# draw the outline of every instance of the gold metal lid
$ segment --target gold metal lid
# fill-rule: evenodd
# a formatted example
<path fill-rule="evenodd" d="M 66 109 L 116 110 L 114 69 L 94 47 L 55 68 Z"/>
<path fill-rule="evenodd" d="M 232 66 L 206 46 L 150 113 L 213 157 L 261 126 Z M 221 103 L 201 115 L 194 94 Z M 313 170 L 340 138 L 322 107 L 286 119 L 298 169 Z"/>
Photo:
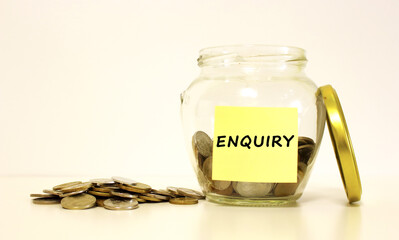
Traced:
<path fill-rule="evenodd" d="M 360 200 L 362 192 L 361 183 L 354 152 L 349 133 L 343 112 L 337 93 L 331 85 L 327 85 L 319 88 L 318 91 L 318 95 L 321 94 L 326 108 L 327 116 L 327 122 L 336 157 L 341 176 L 349 202 L 355 202 Z"/>

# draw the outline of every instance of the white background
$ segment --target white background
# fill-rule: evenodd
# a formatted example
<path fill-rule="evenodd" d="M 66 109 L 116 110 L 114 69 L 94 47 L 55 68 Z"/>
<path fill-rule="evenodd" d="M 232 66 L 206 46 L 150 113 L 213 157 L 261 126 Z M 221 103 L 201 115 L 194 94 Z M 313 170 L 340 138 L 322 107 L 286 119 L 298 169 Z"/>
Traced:
<path fill-rule="evenodd" d="M 393 0 L 332 1 L 328 0 L 294 1 L 231 1 L 135 1 L 103 1 L 49 0 L 21 1 L 1 0 L 0 8 L 0 175 L 76 176 L 81 175 L 96 177 L 118 175 L 133 177 L 138 174 L 169 175 L 182 175 L 193 174 L 183 141 L 179 109 L 179 95 L 199 73 L 196 63 L 199 49 L 210 46 L 247 43 L 293 45 L 306 49 L 309 61 L 306 73 L 319 85 L 332 84 L 337 90 L 344 109 L 355 149 L 361 176 L 396 174 L 399 165 L 397 140 L 399 111 L 397 104 L 399 44 L 399 1 Z M 314 181 L 326 174 L 336 175 L 337 185 L 339 177 L 333 150 L 327 129 L 314 170 Z"/>

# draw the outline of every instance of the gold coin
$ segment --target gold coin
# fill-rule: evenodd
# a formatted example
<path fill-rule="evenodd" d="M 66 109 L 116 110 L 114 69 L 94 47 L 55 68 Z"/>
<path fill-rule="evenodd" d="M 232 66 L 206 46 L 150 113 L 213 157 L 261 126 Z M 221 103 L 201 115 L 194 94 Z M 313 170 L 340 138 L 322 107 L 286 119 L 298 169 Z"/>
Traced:
<path fill-rule="evenodd" d="M 307 137 L 301 136 L 299 136 L 298 139 L 298 146 L 309 144 L 315 145 L 314 144 L 316 143 L 313 140 L 313 139 Z"/>
<path fill-rule="evenodd" d="M 143 203 L 148 202 L 146 200 L 139 198 L 134 199 L 136 200 L 140 203 Z"/>
<path fill-rule="evenodd" d="M 307 169 L 307 165 L 306 164 L 302 162 L 298 162 L 298 170 L 300 170 L 304 173 L 305 173 Z"/>
<path fill-rule="evenodd" d="M 47 198 L 38 198 L 32 199 L 33 203 L 36 204 L 46 205 L 49 204 L 59 204 L 61 200 L 61 199 L 57 197 L 58 198 L 49 198 L 45 197 Z"/>
<path fill-rule="evenodd" d="M 86 192 L 86 190 L 82 190 L 82 191 L 73 192 L 65 193 L 60 194 L 59 197 L 63 197 L 61 198 L 66 197 L 76 195 Z"/>
<path fill-rule="evenodd" d="M 127 178 L 115 176 L 111 178 L 117 183 L 118 183 L 126 185 L 134 185 L 138 182 L 137 181 Z"/>
<path fill-rule="evenodd" d="M 116 189 L 120 189 L 116 187 L 92 187 L 92 189 L 91 190 L 99 192 L 104 192 L 109 193 L 114 190 Z"/>
<path fill-rule="evenodd" d="M 277 183 L 275 188 L 274 191 L 274 196 L 279 197 L 283 197 L 293 195 L 295 194 L 296 190 L 301 182 L 302 182 L 304 175 L 304 173 L 300 170 L 298 170 L 297 178 L 297 182 L 295 183 Z"/>
<path fill-rule="evenodd" d="M 156 202 L 160 202 L 163 201 L 159 199 L 154 197 L 143 195 L 141 195 L 138 197 L 147 201 Z"/>
<path fill-rule="evenodd" d="M 156 194 L 161 195 L 172 197 L 176 196 L 170 192 L 166 190 L 158 189 L 160 190 L 154 189 L 152 189 L 151 192 L 152 193 Z"/>
<path fill-rule="evenodd" d="M 310 163 L 308 163 L 314 150 L 315 146 L 316 145 L 307 144 L 298 147 L 298 158 L 300 162 L 303 162 L 308 165 Z"/>
<path fill-rule="evenodd" d="M 58 185 L 53 187 L 53 190 L 57 191 L 61 189 L 70 187 L 74 185 L 82 183 L 81 181 L 73 181 L 75 182 L 70 182 Z"/>
<path fill-rule="evenodd" d="M 114 190 L 110 192 L 112 193 L 111 194 L 118 197 L 133 199 L 138 198 L 138 195 L 137 194 L 133 194 L 129 192 L 121 190 Z"/>
<path fill-rule="evenodd" d="M 231 184 L 231 181 L 224 181 L 216 180 L 212 180 L 212 156 L 206 159 L 203 165 L 203 171 L 205 176 L 210 182 L 212 186 L 212 188 L 219 190 L 223 190 L 228 188 Z"/>
<path fill-rule="evenodd" d="M 38 193 L 40 194 L 30 194 L 30 197 L 41 198 L 57 198 L 58 196 L 59 195 L 48 194 L 44 194 Z"/>
<path fill-rule="evenodd" d="M 88 181 L 96 185 L 112 184 L 114 184 L 114 180 L 109 178 L 95 178 L 97 179 L 92 179 Z"/>
<path fill-rule="evenodd" d="M 107 199 L 105 198 L 97 198 L 96 201 L 97 206 L 104 207 L 104 201 Z"/>
<path fill-rule="evenodd" d="M 206 133 L 202 131 L 198 131 L 193 135 L 192 142 L 193 144 L 194 152 L 198 151 L 199 154 L 206 158 L 212 155 L 212 150 L 213 144 L 212 140 Z"/>
<path fill-rule="evenodd" d="M 211 191 L 214 193 L 216 193 L 220 195 L 230 196 L 232 195 L 234 191 L 233 186 L 233 184 L 229 184 L 231 185 L 227 188 L 222 190 L 214 189 L 213 187 Z"/>
<path fill-rule="evenodd" d="M 94 196 L 84 193 L 81 194 L 67 197 L 66 197 L 61 200 L 61 204 L 63 208 L 68 209 L 74 210 L 87 209 L 93 207 L 96 203 L 96 199 Z"/>
<path fill-rule="evenodd" d="M 177 191 L 179 194 L 180 195 L 187 197 L 198 199 L 204 199 L 204 195 L 201 193 L 197 191 L 191 189 L 185 188 L 177 188 Z M 228 187 L 227 185 L 226 189 Z"/>
<path fill-rule="evenodd" d="M 173 204 L 182 205 L 187 205 L 196 204 L 198 203 L 198 199 L 187 197 L 179 197 L 177 198 L 171 198 L 169 201 L 169 203 Z"/>
<path fill-rule="evenodd" d="M 242 196 L 245 197 L 261 198 L 264 197 L 272 191 L 274 186 L 274 183 L 270 183 L 252 182 L 233 182 L 232 184 L 235 191 L 236 192 Z"/>
<path fill-rule="evenodd" d="M 92 183 L 88 182 L 83 182 L 85 183 L 81 183 L 73 185 L 68 187 L 62 188 L 59 190 L 62 191 L 64 193 L 75 192 L 88 190 L 92 185 Z"/>
<path fill-rule="evenodd" d="M 43 192 L 49 194 L 60 196 L 62 193 L 61 191 L 57 191 L 50 189 L 44 189 Z"/>
<path fill-rule="evenodd" d="M 95 196 L 106 197 L 112 197 L 113 195 L 109 192 L 102 192 L 92 191 L 88 191 L 88 193 Z"/>
<path fill-rule="evenodd" d="M 135 209 L 139 207 L 138 202 L 134 199 L 124 199 L 110 198 L 104 201 L 104 208 L 111 210 L 130 210 Z"/>
<path fill-rule="evenodd" d="M 146 193 L 142 195 L 149 197 L 156 198 L 163 201 L 168 201 L 170 198 L 170 196 L 166 196 L 152 193 Z"/>
<path fill-rule="evenodd" d="M 179 188 L 175 187 L 167 187 L 167 189 L 171 194 L 176 195 L 180 195 L 177 190 Z"/>
<path fill-rule="evenodd" d="M 151 191 L 151 187 L 148 185 L 141 183 L 136 183 L 134 186 L 132 185 L 119 184 L 118 186 L 122 189 L 130 192 L 141 193 L 141 194 L 150 192 Z"/>

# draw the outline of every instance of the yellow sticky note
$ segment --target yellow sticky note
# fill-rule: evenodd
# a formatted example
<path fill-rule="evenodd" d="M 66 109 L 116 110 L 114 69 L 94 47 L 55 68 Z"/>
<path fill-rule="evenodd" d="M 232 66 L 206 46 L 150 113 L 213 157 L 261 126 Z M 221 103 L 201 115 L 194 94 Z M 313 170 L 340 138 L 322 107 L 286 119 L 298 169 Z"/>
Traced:
<path fill-rule="evenodd" d="M 243 107 L 221 106 L 216 106 L 215 111 L 212 177 L 215 180 L 242 181 L 247 182 L 284 182 L 288 183 L 297 181 L 298 112 L 296 108 Z"/>

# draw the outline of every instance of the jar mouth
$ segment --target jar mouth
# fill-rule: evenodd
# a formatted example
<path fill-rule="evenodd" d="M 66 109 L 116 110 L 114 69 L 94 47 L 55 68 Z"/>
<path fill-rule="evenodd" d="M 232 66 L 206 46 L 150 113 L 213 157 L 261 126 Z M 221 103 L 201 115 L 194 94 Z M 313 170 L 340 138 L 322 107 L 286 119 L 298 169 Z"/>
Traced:
<path fill-rule="evenodd" d="M 199 53 L 200 55 L 197 60 L 199 66 L 225 66 L 237 64 L 262 64 L 266 65 L 284 63 L 291 63 L 299 65 L 304 64 L 307 62 L 304 49 L 297 47 L 278 45 L 250 44 L 245 45 L 233 45 L 212 47 L 201 49 Z"/>

